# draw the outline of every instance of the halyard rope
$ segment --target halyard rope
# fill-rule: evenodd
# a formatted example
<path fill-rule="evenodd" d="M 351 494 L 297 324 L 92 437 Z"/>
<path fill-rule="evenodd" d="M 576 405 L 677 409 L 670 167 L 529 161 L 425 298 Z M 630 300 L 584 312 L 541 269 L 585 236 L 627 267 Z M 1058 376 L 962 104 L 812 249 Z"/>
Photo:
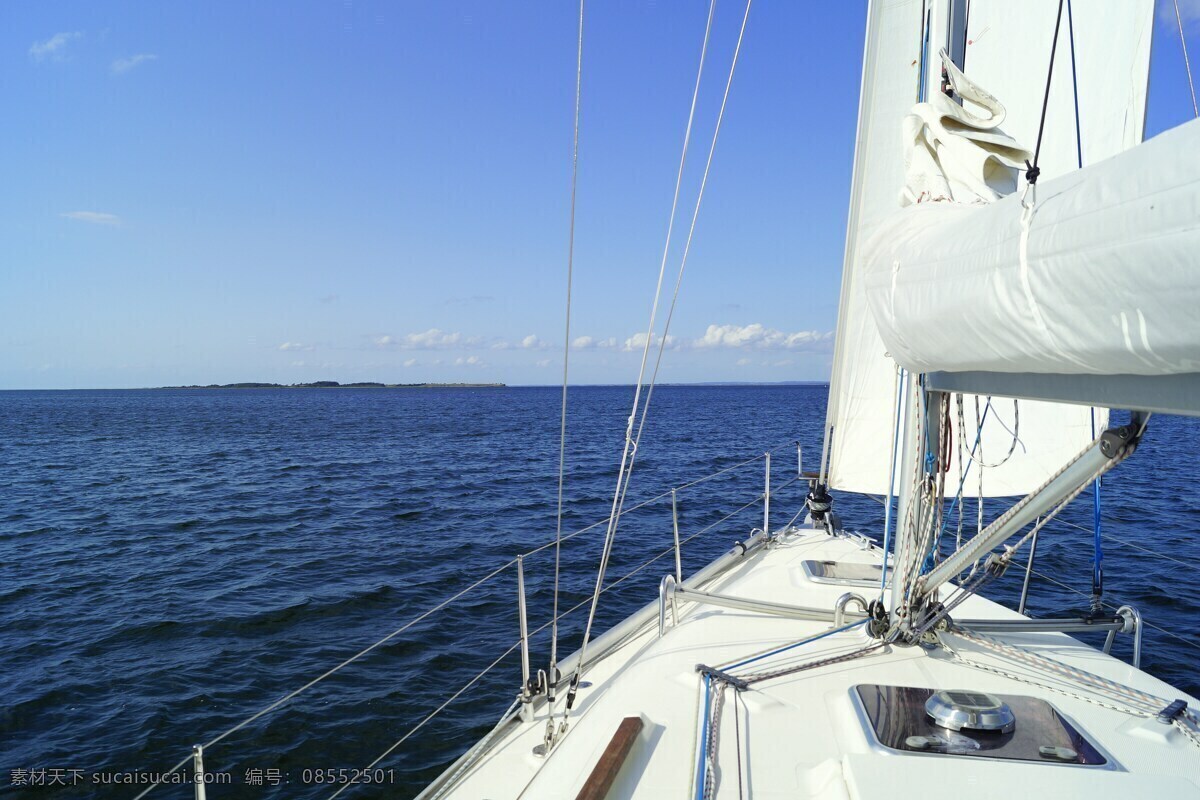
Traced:
<path fill-rule="evenodd" d="M 1116 711 L 1137 716 L 1154 717 L 1167 705 L 1167 701 L 1154 695 L 1032 652 L 1026 649 L 1004 643 L 980 633 L 957 627 L 950 633 L 1003 654 L 1016 661 L 1024 663 L 1032 668 L 1058 674 L 1066 680 L 1098 693 L 1105 692 L 1116 699 L 1106 700 L 1096 696 L 1074 691 L 991 665 L 965 658 L 961 653 L 946 644 L 944 634 L 939 635 L 942 646 L 955 661 L 971 667 L 995 673 L 1013 680 L 1053 691 Z M 1190 742 L 1200 748 L 1200 740 L 1196 732 L 1197 716 L 1189 710 L 1172 722 Z"/>

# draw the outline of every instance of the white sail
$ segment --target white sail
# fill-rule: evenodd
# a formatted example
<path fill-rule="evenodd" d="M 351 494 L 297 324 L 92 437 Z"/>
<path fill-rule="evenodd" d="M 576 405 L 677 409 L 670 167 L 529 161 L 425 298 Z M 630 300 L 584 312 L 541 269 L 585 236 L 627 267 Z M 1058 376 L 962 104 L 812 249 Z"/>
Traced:
<path fill-rule="evenodd" d="M 930 62 L 924 96 L 940 91 L 939 48 L 945 45 L 949 2 L 871 3 L 855 164 L 835 354 L 826 427 L 827 477 L 831 488 L 868 493 L 887 494 L 896 412 L 896 364 L 884 344 L 868 304 L 864 274 L 864 244 L 898 213 L 905 176 L 903 123 L 917 101 L 920 64 Z M 1092 0 L 1074 3 L 1062 22 L 1039 163 L 1043 180 L 1070 172 L 1078 167 L 1077 141 L 1082 143 L 1083 164 L 1093 163 L 1135 145 L 1142 139 L 1153 15 L 1153 0 Z M 1004 132 L 1030 151 L 1036 144 L 1058 4 L 1033 0 L 974 0 L 969 6 L 964 65 L 968 77 L 1000 100 L 1005 109 Z M 1020 445 L 1004 465 L 986 470 L 984 496 L 1021 495 L 1033 489 L 1093 437 L 1091 409 L 1022 400 L 1020 407 Z M 1016 419 L 1011 401 L 994 403 L 980 438 L 986 462 L 1009 451 Z M 967 439 L 974 439 L 975 398 L 967 397 Z M 929 42 L 926 46 L 924 16 L 929 20 Z M 1096 427 L 1107 419 L 1098 409 Z M 1077 138 L 1075 102 L 1079 105 Z"/>

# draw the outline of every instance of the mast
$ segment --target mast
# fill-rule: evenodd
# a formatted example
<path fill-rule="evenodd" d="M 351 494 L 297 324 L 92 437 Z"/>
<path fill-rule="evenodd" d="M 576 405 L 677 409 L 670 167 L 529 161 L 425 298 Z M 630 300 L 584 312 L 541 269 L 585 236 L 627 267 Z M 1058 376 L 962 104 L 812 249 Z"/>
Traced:
<path fill-rule="evenodd" d="M 907 385 L 904 393 L 910 410 L 903 414 L 903 438 L 895 544 L 895 563 L 889 607 L 893 627 L 907 614 L 906 591 L 925 557 L 924 525 L 940 525 L 940 512 L 930 506 L 940 498 L 942 488 L 938 478 L 949 465 L 943 465 L 940 457 L 943 407 L 948 395 L 927 390 L 923 377 L 905 371 Z M 942 30 L 945 38 L 933 52 L 944 49 L 961 71 L 965 58 L 967 19 L 966 0 L 932 0 L 929 27 L 931 31 Z M 940 60 L 925 58 L 925 73 L 921 78 L 926 91 L 945 91 L 949 87 L 943 80 Z"/>

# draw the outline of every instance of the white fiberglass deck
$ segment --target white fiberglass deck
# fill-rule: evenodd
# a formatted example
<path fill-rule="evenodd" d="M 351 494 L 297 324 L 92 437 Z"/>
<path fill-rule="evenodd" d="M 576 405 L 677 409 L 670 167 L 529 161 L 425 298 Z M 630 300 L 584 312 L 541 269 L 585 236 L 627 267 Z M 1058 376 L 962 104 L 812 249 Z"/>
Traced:
<path fill-rule="evenodd" d="M 955 662 L 944 650 L 893 647 L 849 661 L 767 680 L 742 693 L 735 705 L 733 688 L 726 691 L 719 743 L 720 775 L 716 798 L 892 798 L 917 792 L 979 797 L 1049 796 L 1090 798 L 1200 797 L 1200 749 L 1174 727 L 1046 688 L 1050 683 L 1087 696 L 1061 678 L 1007 660 L 958 638 L 953 641 L 960 652 L 1041 684 L 1036 685 Z M 659 639 L 656 616 L 623 645 L 587 669 L 568 733 L 545 759 L 532 753 L 545 731 L 545 705 L 539 705 L 534 722 L 512 724 L 445 796 L 455 798 L 575 798 L 623 718 L 641 716 L 643 728 L 608 797 L 670 800 L 694 797 L 703 685 L 695 665 L 723 666 L 830 629 L 829 624 L 681 602 L 679 623 Z M 1042 698 L 1099 747 L 1110 762 L 1105 766 L 1083 766 L 898 752 L 875 743 L 851 693 L 858 684 L 882 684 L 944 689 L 965 689 Z M 761 549 L 699 589 L 776 603 L 832 609 L 839 595 L 851 590 L 871 599 L 879 590 L 815 583 L 805 576 L 801 562 L 812 559 L 879 564 L 881 552 L 856 540 L 807 529 L 789 534 L 769 549 Z M 1181 696 L 1173 687 L 1060 633 L 1004 634 L 1003 640 L 1171 701 Z M 870 642 L 860 626 L 756 663 L 773 668 L 857 649 Z M 972 597 L 954 611 L 954 619 L 1021 619 L 1016 613 L 982 598 Z M 1128 637 L 1120 636 L 1115 651 L 1128 651 Z"/>

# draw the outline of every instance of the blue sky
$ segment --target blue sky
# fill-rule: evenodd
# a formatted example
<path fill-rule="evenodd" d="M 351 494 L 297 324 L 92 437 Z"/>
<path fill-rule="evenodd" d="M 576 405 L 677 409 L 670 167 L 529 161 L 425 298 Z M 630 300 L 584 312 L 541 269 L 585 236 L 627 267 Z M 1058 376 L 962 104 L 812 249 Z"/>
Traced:
<path fill-rule="evenodd" d="M 257 380 L 495 381 L 552 385 L 560 379 L 577 10 L 573 2 L 323 0 L 304 3 L 6 3 L 0 13 L 0 83 L 6 190 L 0 196 L 0 388 L 124 387 Z M 856 118 L 865 4 L 756 0 L 691 254 L 662 380 L 823 380 L 829 375 Z M 633 382 L 639 360 L 628 341 L 646 326 L 707 6 L 702 0 L 592 0 L 586 26 L 575 280 L 573 381 L 583 383 Z M 690 209 L 744 6 L 719 1 L 683 205 Z M 1149 135 L 1191 118 L 1176 25 L 1160 15 L 1152 66 Z M 1200 60 L 1200 0 L 1182 0 L 1194 60 Z"/>

